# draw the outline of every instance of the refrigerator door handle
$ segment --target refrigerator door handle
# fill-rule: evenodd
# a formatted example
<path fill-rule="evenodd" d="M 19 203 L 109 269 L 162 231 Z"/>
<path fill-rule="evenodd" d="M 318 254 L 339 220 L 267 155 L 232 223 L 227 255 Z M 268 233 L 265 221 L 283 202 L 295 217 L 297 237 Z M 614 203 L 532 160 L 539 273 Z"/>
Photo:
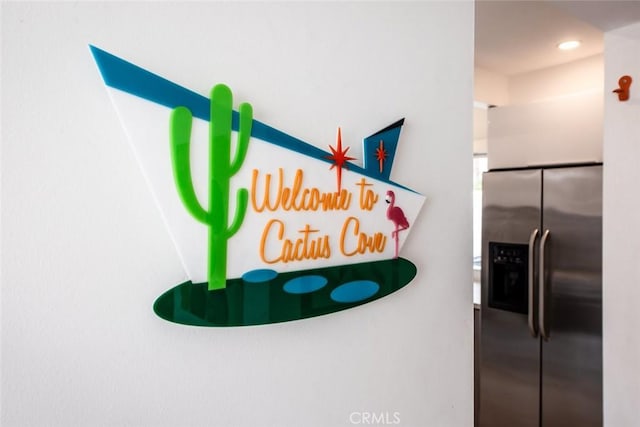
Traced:
<path fill-rule="evenodd" d="M 528 271 L 528 322 L 529 330 L 533 338 L 537 338 L 538 332 L 535 315 L 534 286 L 535 277 L 534 273 L 535 263 L 535 245 L 539 235 L 539 229 L 536 228 L 530 235 L 529 244 Z"/>
<path fill-rule="evenodd" d="M 545 304 L 546 302 L 547 284 L 545 272 L 545 266 L 546 262 L 545 255 L 547 241 L 550 235 L 550 230 L 545 230 L 540 242 L 539 265 L 539 305 L 538 310 L 539 330 L 540 334 L 545 341 L 548 341 L 550 333 L 546 320 Z"/>

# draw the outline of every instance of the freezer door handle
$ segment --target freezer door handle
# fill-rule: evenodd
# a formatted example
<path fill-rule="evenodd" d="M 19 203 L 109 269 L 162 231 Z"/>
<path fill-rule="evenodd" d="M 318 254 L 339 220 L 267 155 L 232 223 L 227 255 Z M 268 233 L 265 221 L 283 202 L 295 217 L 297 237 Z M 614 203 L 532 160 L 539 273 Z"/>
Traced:
<path fill-rule="evenodd" d="M 539 328 L 540 334 L 546 342 L 549 338 L 550 332 L 546 320 L 546 314 L 545 310 L 546 296 L 548 292 L 546 276 L 546 257 L 545 259 L 547 241 L 550 235 L 550 230 L 545 230 L 541 239 L 539 257 L 539 305 L 538 310 Z"/>
<path fill-rule="evenodd" d="M 539 231 L 537 228 L 530 234 L 529 245 L 528 268 L 528 325 L 532 337 L 537 338 L 538 334 L 535 312 L 535 300 L 534 289 L 535 277 L 534 273 L 535 265 L 535 245 L 539 235 Z"/>

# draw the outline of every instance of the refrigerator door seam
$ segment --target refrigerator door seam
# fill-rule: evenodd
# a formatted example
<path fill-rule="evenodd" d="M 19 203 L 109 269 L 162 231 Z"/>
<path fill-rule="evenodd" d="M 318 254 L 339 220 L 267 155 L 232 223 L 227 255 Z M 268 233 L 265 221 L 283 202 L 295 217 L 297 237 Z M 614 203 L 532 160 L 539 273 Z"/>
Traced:
<path fill-rule="evenodd" d="M 546 284 L 547 286 L 546 275 L 546 261 L 545 257 L 546 253 L 546 247 L 547 241 L 550 235 L 550 231 L 547 229 L 543 234 L 540 244 L 539 267 L 539 306 L 538 315 L 540 336 L 547 342 L 550 334 L 546 320 L 546 297 L 547 291 Z"/>
<path fill-rule="evenodd" d="M 533 338 L 538 338 L 538 332 L 534 313 L 535 309 L 534 296 L 534 283 L 535 253 L 535 245 L 539 234 L 539 230 L 537 227 L 531 234 L 529 241 L 528 277 L 528 323 L 530 332 Z"/>

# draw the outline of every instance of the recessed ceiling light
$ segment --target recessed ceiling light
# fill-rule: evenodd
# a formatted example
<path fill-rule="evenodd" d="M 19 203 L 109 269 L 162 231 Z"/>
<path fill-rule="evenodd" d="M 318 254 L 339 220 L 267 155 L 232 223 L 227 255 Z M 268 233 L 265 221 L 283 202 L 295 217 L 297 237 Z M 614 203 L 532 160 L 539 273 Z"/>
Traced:
<path fill-rule="evenodd" d="M 569 40 L 571 41 L 566 41 L 558 44 L 557 47 L 561 50 L 571 50 L 575 49 L 580 46 L 581 42 L 578 40 Z"/>

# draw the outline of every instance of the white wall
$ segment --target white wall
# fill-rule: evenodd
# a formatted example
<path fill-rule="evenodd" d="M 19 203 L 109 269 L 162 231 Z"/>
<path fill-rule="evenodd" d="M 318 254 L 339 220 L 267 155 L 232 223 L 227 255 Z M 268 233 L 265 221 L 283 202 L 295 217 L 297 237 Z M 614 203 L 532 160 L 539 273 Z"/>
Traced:
<path fill-rule="evenodd" d="M 595 55 L 590 57 L 556 66 L 509 76 L 508 81 L 508 93 L 510 105 L 534 102 L 583 92 L 587 92 L 602 89 L 604 74 L 604 62 L 603 55 Z"/>
<path fill-rule="evenodd" d="M 399 414 L 403 426 L 470 426 L 472 422 L 472 316 L 470 270 L 464 267 L 471 258 L 471 145 L 473 2 L 381 3 L 2 3 L 2 426 L 349 426 L 352 411 Z M 406 120 L 393 178 L 427 195 L 428 201 L 403 251 L 419 268 L 415 282 L 398 293 L 362 307 L 327 316 L 284 324 L 230 329 L 193 328 L 172 324 L 157 318 L 150 307 L 157 296 L 182 280 L 184 274 L 87 49 L 90 42 L 204 94 L 217 82 L 229 83 L 238 99 L 252 102 L 256 118 L 323 147 L 334 142 L 336 126 L 343 126 L 343 141 L 358 155 L 361 138 L 405 115 Z"/>
<path fill-rule="evenodd" d="M 474 154 L 487 154 L 487 127 L 488 123 L 487 116 L 488 107 L 481 105 L 474 105 L 473 114 L 473 148 Z"/>
<path fill-rule="evenodd" d="M 474 100 L 476 104 L 473 111 L 473 150 L 475 154 L 487 154 L 487 105 L 508 105 L 508 80 L 507 76 L 478 67 L 474 67 Z"/>
<path fill-rule="evenodd" d="M 492 105 L 506 105 L 509 101 L 509 84 L 508 77 L 502 74 L 493 72 L 479 67 L 475 67 L 474 72 L 474 100 L 480 102 Z"/>
<path fill-rule="evenodd" d="M 508 89 L 508 103 L 489 110 L 487 148 L 490 168 L 521 167 L 538 165 L 602 161 L 602 136 L 603 104 L 602 95 L 604 66 L 602 54 L 552 67 L 506 77 Z"/>
<path fill-rule="evenodd" d="M 474 100 L 499 106 L 530 103 L 562 96 L 602 89 L 602 84 L 604 77 L 604 56 L 601 54 L 555 66 L 513 75 L 505 75 L 476 67 L 474 71 Z"/>
<path fill-rule="evenodd" d="M 488 113 L 488 165 L 490 169 L 534 166 L 556 164 L 602 162 L 603 95 L 602 91 L 578 93 L 537 102 L 517 105 L 511 105 L 490 109 Z"/>
<path fill-rule="evenodd" d="M 605 89 L 604 156 L 604 198 L 603 227 L 604 231 L 603 288 L 604 358 L 604 409 L 605 425 L 610 427 L 638 425 L 640 418 L 640 370 L 637 365 L 640 360 L 640 237 L 640 199 L 637 194 L 640 181 L 640 169 L 637 162 L 640 157 L 640 47 L 640 22 L 605 34 Z M 608 93 L 618 87 L 618 79 L 625 74 L 634 78 L 631 87 L 631 100 L 621 103 L 615 94 Z"/>
<path fill-rule="evenodd" d="M 493 121 L 490 141 L 486 141 L 486 127 L 487 119 L 483 121 L 479 111 L 474 114 L 474 146 L 476 151 L 489 151 L 490 167 L 509 167 L 569 162 L 602 161 L 601 139 L 602 109 L 601 93 L 604 77 L 604 55 L 595 55 L 590 57 L 560 65 L 508 76 L 475 68 L 475 87 L 474 94 L 476 101 L 488 100 L 500 108 L 488 110 Z M 551 121 L 542 127 L 537 123 L 533 133 L 523 129 L 508 129 L 499 124 L 502 130 L 507 130 L 507 139 L 499 140 L 503 135 L 498 135 L 495 130 L 499 118 L 504 117 L 508 124 L 529 116 L 538 118 L 537 122 Z M 597 104 L 592 108 L 585 105 L 580 97 L 596 99 Z M 573 140 L 567 138 L 567 132 L 573 133 L 577 128 L 583 132 L 574 136 Z M 585 116 L 589 116 L 588 126 L 575 126 L 576 120 L 585 123 Z M 539 114 L 540 102 L 547 102 L 543 114 Z M 567 123 L 564 132 L 555 132 L 563 122 Z M 569 120 L 556 120 L 559 113 Z M 539 133 L 541 129 L 548 132 L 542 138 Z"/>

